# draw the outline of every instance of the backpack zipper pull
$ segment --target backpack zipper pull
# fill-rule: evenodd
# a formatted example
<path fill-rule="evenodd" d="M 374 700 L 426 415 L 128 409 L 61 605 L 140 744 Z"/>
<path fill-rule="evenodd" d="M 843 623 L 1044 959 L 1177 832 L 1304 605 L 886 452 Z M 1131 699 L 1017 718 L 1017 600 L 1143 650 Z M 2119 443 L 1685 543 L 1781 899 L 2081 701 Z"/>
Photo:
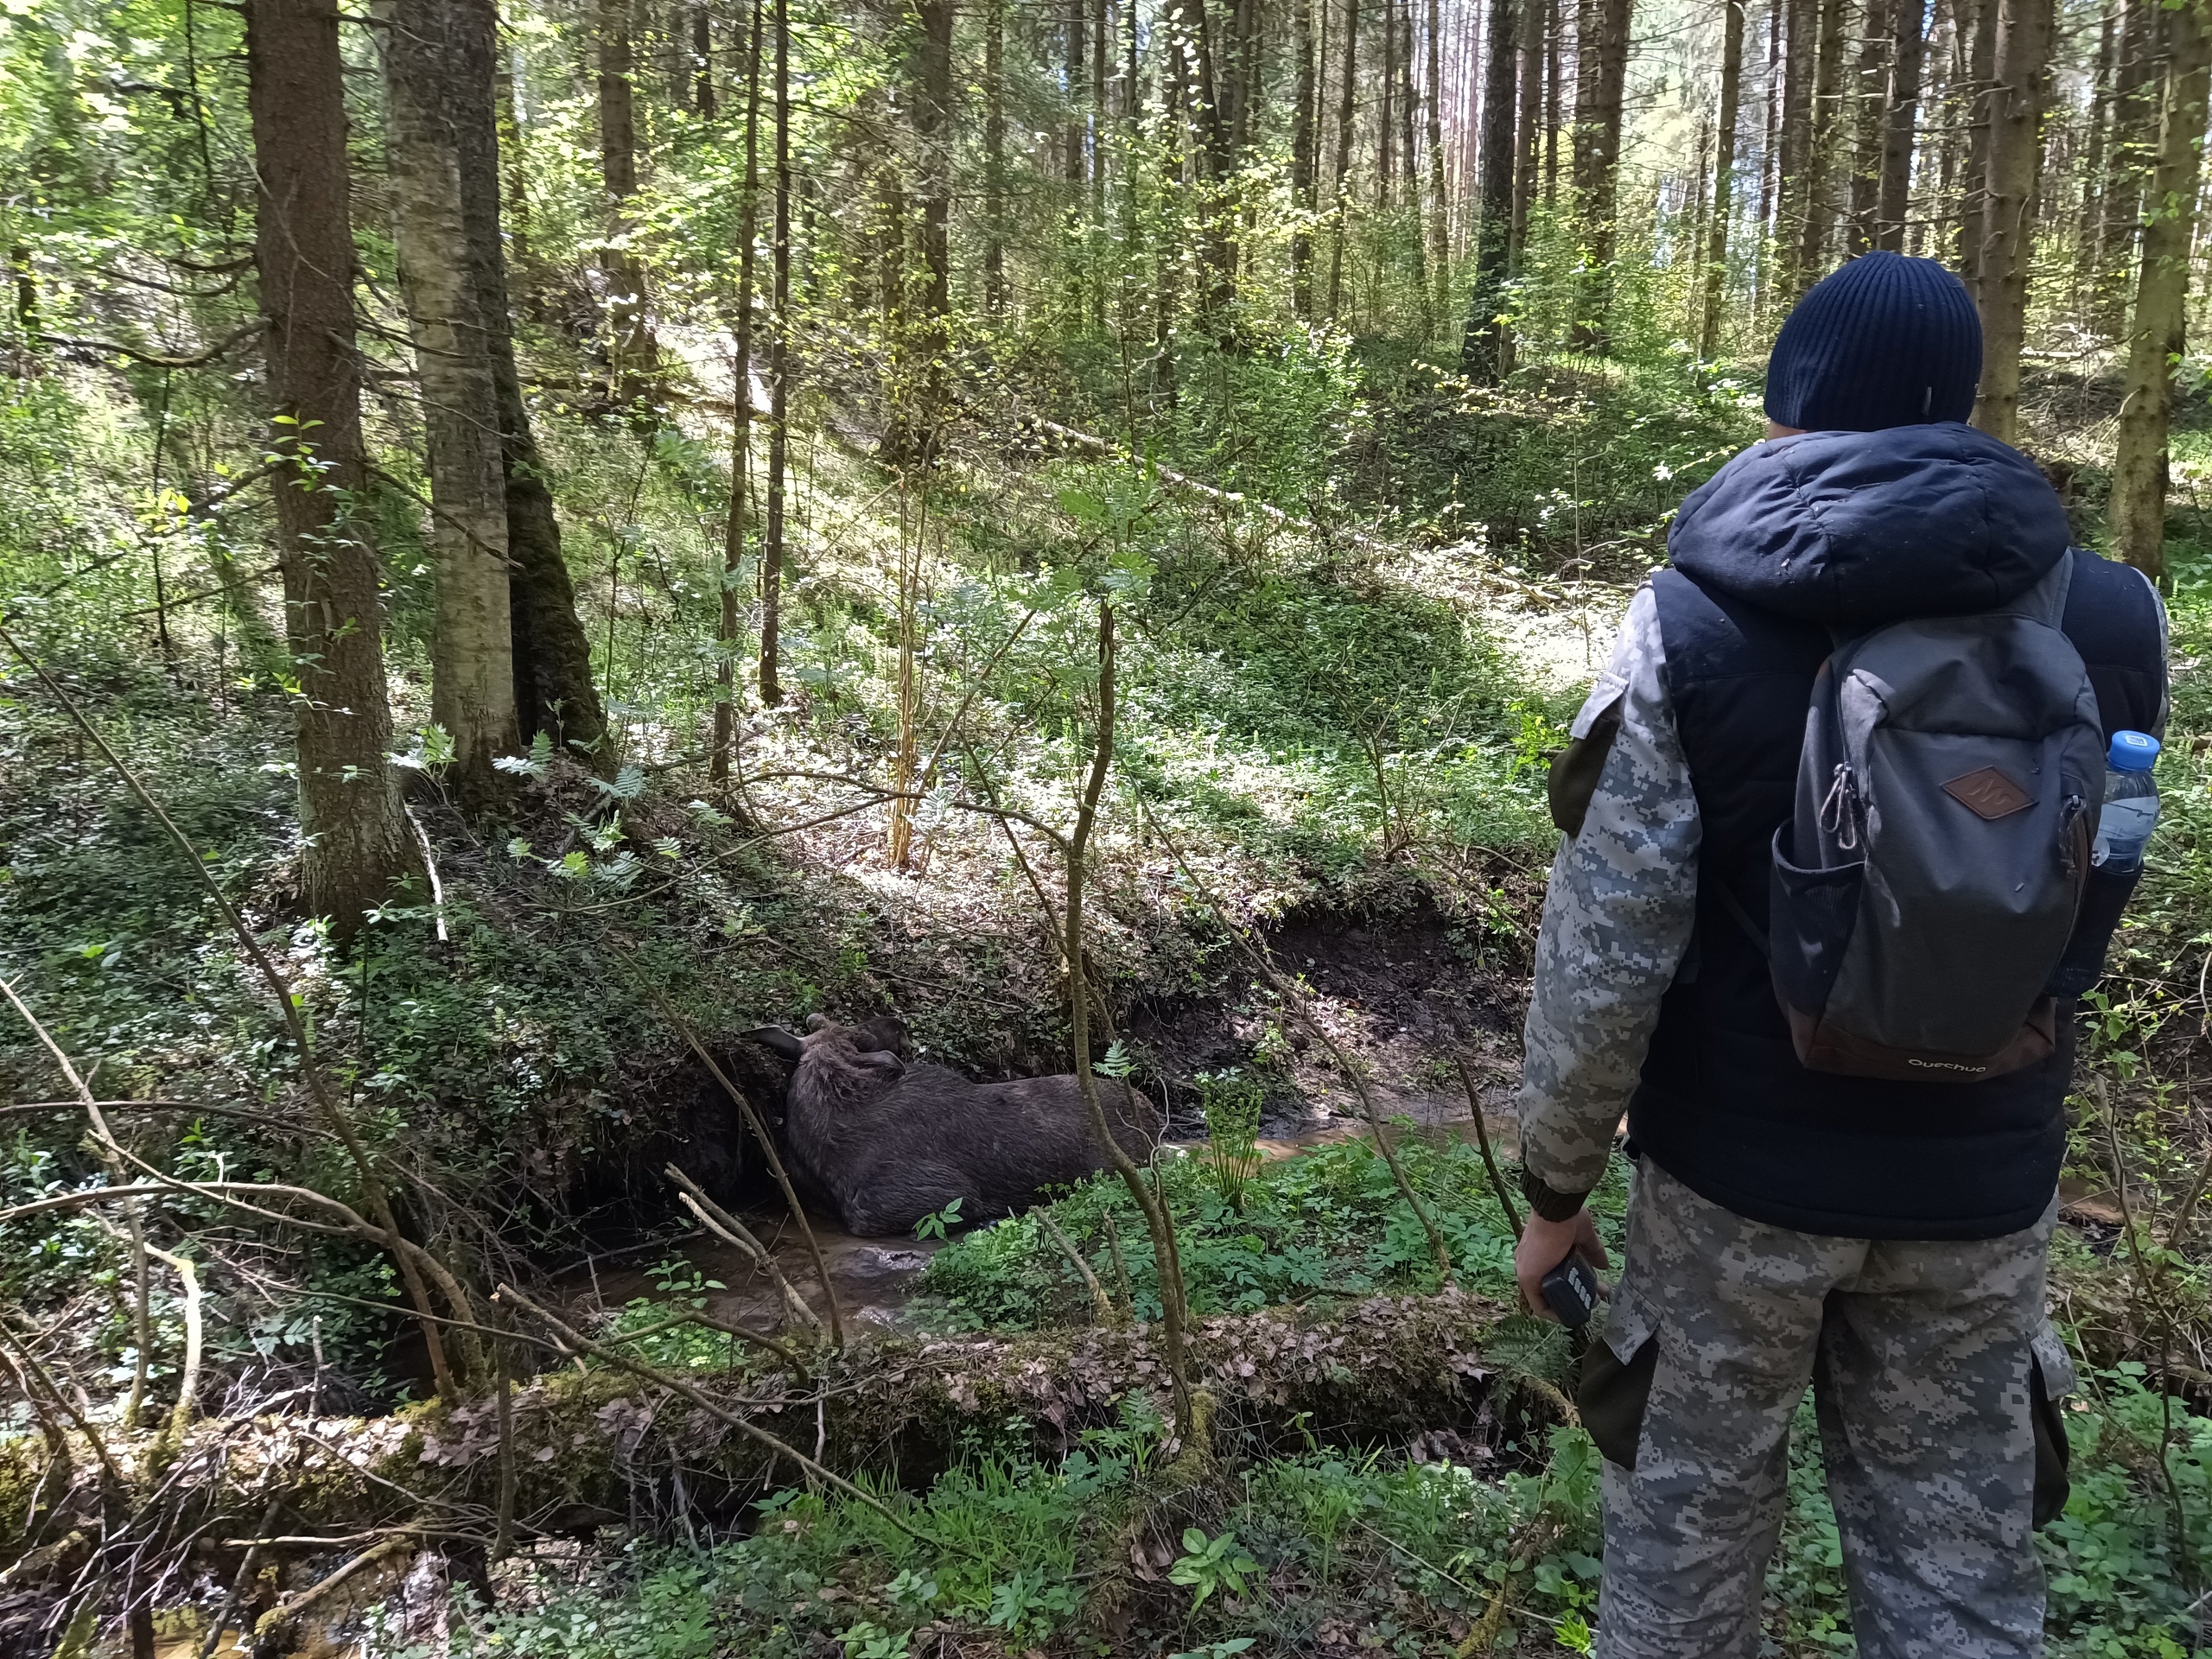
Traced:
<path fill-rule="evenodd" d="M 1839 763 L 1834 766 L 1833 785 L 1822 804 L 1818 821 L 1822 830 L 1834 836 L 1838 849 L 1847 852 L 1856 849 L 1859 844 L 1855 790 L 1853 785 L 1851 768 L 1847 763 Z"/>

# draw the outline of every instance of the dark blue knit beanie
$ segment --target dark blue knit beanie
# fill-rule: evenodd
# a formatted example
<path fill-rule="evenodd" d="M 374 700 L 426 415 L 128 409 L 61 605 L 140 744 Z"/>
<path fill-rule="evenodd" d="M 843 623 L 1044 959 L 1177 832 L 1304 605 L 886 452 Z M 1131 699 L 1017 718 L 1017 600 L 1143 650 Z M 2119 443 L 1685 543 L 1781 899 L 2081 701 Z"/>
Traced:
<path fill-rule="evenodd" d="M 1874 251 L 1853 259 L 1811 288 L 1788 316 L 1774 344 L 1768 365 L 1764 404 L 1768 418 L 1781 425 L 1810 430 L 1872 430 L 1918 423 L 1967 421 L 1972 414 L 1981 365 L 1981 330 L 1975 306 L 1961 281 L 1935 260 Z"/>

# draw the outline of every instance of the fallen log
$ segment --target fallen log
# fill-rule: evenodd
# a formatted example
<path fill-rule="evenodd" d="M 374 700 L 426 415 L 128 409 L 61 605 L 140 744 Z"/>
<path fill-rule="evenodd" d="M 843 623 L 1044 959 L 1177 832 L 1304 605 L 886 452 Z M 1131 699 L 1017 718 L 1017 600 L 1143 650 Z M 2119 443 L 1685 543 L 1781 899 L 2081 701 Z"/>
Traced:
<path fill-rule="evenodd" d="M 672 1390 L 612 1369 L 547 1372 L 514 1391 L 504 1414 L 496 1398 L 422 1405 L 377 1420 L 283 1416 L 199 1421 L 184 1434 L 108 1438 L 123 1491 L 76 1434 L 0 1440 L 0 1605 L 57 1597 L 105 1577 L 93 1554 L 179 1560 L 169 1582 L 230 1582 L 248 1548 L 291 1565 L 264 1578 L 264 1595 L 296 1596 L 381 1531 L 491 1541 L 502 1513 L 518 1538 L 689 1515 L 734 1516 L 763 1491 L 804 1478 L 777 1454 Z M 875 1337 L 818 1364 L 809 1377 L 760 1364 L 683 1372 L 688 1392 L 750 1420 L 827 1469 L 923 1482 L 957 1455 L 963 1432 L 987 1424 L 1000 1436 L 1026 1422 L 1041 1453 L 1067 1449 L 1086 1428 L 1112 1427 L 1131 1393 L 1165 1402 L 1167 1381 L 1156 1326 L 934 1338 Z M 1459 1290 L 1429 1297 L 1374 1297 L 1313 1315 L 1295 1307 L 1202 1320 L 1192 1334 L 1196 1380 L 1215 1399 L 1215 1446 L 1257 1452 L 1291 1438 L 1392 1440 L 1465 1421 L 1490 1374 L 1482 1352 L 1503 1313 L 1494 1301 Z"/>

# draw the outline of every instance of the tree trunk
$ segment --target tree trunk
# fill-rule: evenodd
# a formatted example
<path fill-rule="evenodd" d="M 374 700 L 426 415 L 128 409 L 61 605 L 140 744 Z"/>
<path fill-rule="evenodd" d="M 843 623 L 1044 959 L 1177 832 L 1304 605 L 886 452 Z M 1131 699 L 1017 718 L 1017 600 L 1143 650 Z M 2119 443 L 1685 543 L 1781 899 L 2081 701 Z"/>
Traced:
<path fill-rule="evenodd" d="M 1788 9 L 1783 0 L 1768 0 L 1768 45 L 1760 188 L 1756 221 L 1758 228 L 1755 282 L 1755 306 L 1762 316 L 1770 296 L 1777 240 L 1777 223 L 1784 175 L 1779 162 L 1782 132 L 1782 92 L 1785 77 L 1782 60 L 1783 23 Z"/>
<path fill-rule="evenodd" d="M 1108 0 L 1095 0 L 1091 22 L 1091 149 L 1089 219 L 1095 232 L 1104 226 L 1108 176 L 1109 92 L 1113 54 L 1112 9 Z M 1093 326 L 1103 334 L 1105 286 L 1103 270 L 1091 285 Z M 948 20 L 946 47 L 947 65 L 946 109 L 950 108 L 950 25 Z M 949 151 L 954 141 L 949 137 L 943 141 Z M 950 178 L 950 162 L 948 156 L 947 174 Z"/>
<path fill-rule="evenodd" d="M 1397 85 L 1397 54 L 1396 0 L 1381 0 L 1382 58 L 1378 94 L 1376 201 L 1380 208 L 1391 207 L 1395 152 L 1394 105 Z"/>
<path fill-rule="evenodd" d="M 274 493 L 289 651 L 300 685 L 293 701 L 303 848 L 301 874 L 308 908 L 329 918 L 334 937 L 349 941 L 403 865 L 406 835 L 386 755 L 392 743 L 376 561 L 355 510 L 366 484 L 359 412 L 343 73 L 336 0 L 250 0 L 245 14 L 248 95 L 257 184 L 256 258 L 274 431 L 270 444 L 288 470 Z"/>
<path fill-rule="evenodd" d="M 1543 198 L 1548 209 L 1556 205 L 1559 173 L 1559 156 L 1563 121 L 1563 25 L 1562 0 L 1545 0 L 1546 58 L 1544 105 L 1544 176 Z"/>
<path fill-rule="evenodd" d="M 1979 302 L 1987 234 L 1987 188 L 1993 117 L 1995 105 L 1996 53 L 2000 0 L 1974 0 L 1974 22 L 1968 73 L 1968 141 L 1960 226 L 1959 263 L 1961 276 Z"/>
<path fill-rule="evenodd" d="M 1889 58 L 1893 12 L 1892 0 L 1870 0 L 1866 7 L 1859 59 L 1847 104 L 1850 112 L 1852 164 L 1846 255 L 1853 257 L 1873 248 L 1878 210 L 1885 128 L 1885 104 L 1889 86 Z"/>
<path fill-rule="evenodd" d="M 889 385 L 891 416 L 879 448 L 879 459 L 894 469 L 933 466 L 944 411 L 945 370 L 949 353 L 950 156 L 947 130 L 951 102 L 953 0 L 916 0 L 912 13 L 918 22 L 905 71 L 912 149 L 912 169 L 918 207 L 922 276 L 917 294 L 900 274 L 887 280 L 884 296 L 893 363 Z M 899 272 L 904 217 L 901 168 L 885 168 L 889 211 L 886 232 L 887 272 Z M 1078 204 L 1071 214 L 1080 224 L 1083 210 Z"/>
<path fill-rule="evenodd" d="M 1710 363 L 1718 356 L 1723 300 L 1725 296 L 1727 244 L 1732 209 L 1737 127 L 1739 110 L 1745 0 L 1724 0 L 1724 33 L 1712 188 L 1712 217 L 1707 247 L 1700 333 L 1699 358 Z"/>
<path fill-rule="evenodd" d="M 2113 84 L 2101 227 L 2097 245 L 2098 272 L 2095 291 L 2095 320 L 2102 333 L 2118 337 L 2126 327 L 2128 302 L 2138 275 L 2136 256 L 2145 190 L 2159 123 L 2160 79 L 2156 72 L 2166 35 L 2166 16 L 2158 0 L 2125 0 Z"/>
<path fill-rule="evenodd" d="M 1440 318 L 1447 313 L 1450 290 L 1450 219 L 1442 117 L 1445 86 L 1441 69 L 1441 0 L 1427 0 L 1426 14 L 1427 43 L 1426 64 L 1427 99 L 1425 105 L 1428 181 L 1428 238 L 1434 285 L 1434 315 Z"/>
<path fill-rule="evenodd" d="M 1517 49 L 1515 0 L 1490 0 L 1487 11 L 1479 164 L 1479 193 L 1471 307 L 1462 353 L 1462 372 L 1478 384 L 1494 384 L 1508 368 L 1504 357 L 1507 332 L 1499 319 L 1510 251 L 1516 142 L 1515 126 Z"/>
<path fill-rule="evenodd" d="M 1413 0 L 1404 0 L 1398 101 L 1399 144 L 1404 207 L 1417 213 L 1421 206 L 1416 143 L 1418 99 L 1414 82 L 1414 62 L 1416 42 L 1416 29 Z M 1423 245 L 1416 236 L 1414 251 L 1416 262 L 1423 258 Z M 1258 0 L 1247 0 L 1256 12 Z"/>
<path fill-rule="evenodd" d="M 984 308 L 988 315 L 998 316 L 1004 312 L 1007 298 L 1003 260 L 1006 194 L 1005 160 L 1007 128 L 1004 91 L 1004 29 L 1006 0 L 986 0 L 985 15 L 983 236 L 982 270 Z"/>
<path fill-rule="evenodd" d="M 637 187 L 631 0 L 598 0 L 598 105 L 602 186 L 608 202 L 608 235 L 601 264 L 607 290 L 605 300 L 611 397 L 618 404 L 633 408 L 650 397 L 650 382 L 657 365 L 657 348 L 647 317 L 643 267 L 630 243 L 638 228 L 630 211 Z"/>
<path fill-rule="evenodd" d="M 775 0 L 773 145 L 774 196 L 769 376 L 771 404 L 761 570 L 762 612 L 758 690 L 764 705 L 780 704 L 779 639 L 782 575 L 785 563 L 785 499 L 788 439 L 791 165 L 790 162 L 789 0 Z"/>
<path fill-rule="evenodd" d="M 518 747 L 508 575 L 508 538 L 498 404 L 486 327 L 465 220 L 457 118 L 462 111 L 490 110 L 492 62 L 469 41 L 459 0 L 388 0 L 385 60 L 394 229 L 400 283 L 415 349 L 430 480 L 430 541 L 435 550 L 436 612 L 432 652 L 432 712 L 453 746 L 452 777 L 464 802 L 486 806 L 501 792 L 493 760 Z M 481 75 L 481 98 L 460 82 Z"/>
<path fill-rule="evenodd" d="M 2199 10 L 2192 3 L 2165 16 L 2169 49 L 2162 95 L 2156 166 L 2149 191 L 2153 209 L 2142 230 L 2142 252 L 2109 508 L 2110 544 L 2128 563 L 2162 583 L 2165 574 L 2163 544 L 2168 473 L 2168 430 L 2174 398 L 2173 368 L 2184 350 L 2190 251 L 2196 231 L 2201 169 L 2198 145 L 2207 125 L 2208 97 L 2212 95 L 2212 41 Z"/>
<path fill-rule="evenodd" d="M 1353 139 L 1360 0 L 1344 0 L 1345 16 L 1339 98 L 1337 112 L 1337 145 L 1332 170 L 1332 209 L 1333 230 L 1327 314 L 1333 320 L 1340 311 L 1344 255 L 1349 230 L 1346 188 Z"/>
<path fill-rule="evenodd" d="M 690 64 L 694 106 L 702 119 L 712 120 L 717 112 L 712 57 L 712 14 L 707 0 L 692 0 L 690 10 Z"/>
<path fill-rule="evenodd" d="M 1590 57 L 1587 105 L 1577 100 L 1575 158 L 1576 187 L 1588 257 L 1579 288 L 1575 338 L 1579 349 L 1600 353 L 1608 350 L 1611 264 L 1617 250 L 1618 174 L 1622 137 L 1626 66 L 1632 16 L 1632 0 L 1598 0 L 1583 10 L 1596 23 L 1595 38 L 1586 46 L 1578 40 L 1578 53 Z"/>
<path fill-rule="evenodd" d="M 1835 218 L 1830 162 L 1840 151 L 1847 127 L 1842 104 L 1842 70 L 1845 40 L 1844 0 L 1821 0 L 1817 17 L 1819 44 L 1815 57 L 1815 78 L 1808 115 L 1811 134 L 1805 160 L 1802 232 L 1796 253 L 1795 298 L 1822 274 Z"/>
<path fill-rule="evenodd" d="M 1926 21 L 1925 0 L 1895 0 L 1889 92 L 1883 135 L 1883 146 L 1874 245 L 1888 251 L 1904 252 L 1910 201 L 1917 111 L 1921 97 Z"/>
<path fill-rule="evenodd" d="M 1065 41 L 1065 92 L 1068 114 L 1063 137 L 1063 174 L 1072 202 L 1083 200 L 1086 178 L 1085 79 L 1088 60 L 1086 22 L 1089 0 L 1065 0 L 1067 9 L 1064 22 Z"/>
<path fill-rule="evenodd" d="M 751 457 L 753 315 L 759 180 L 758 148 L 763 16 L 763 0 L 753 0 L 745 62 L 745 157 L 739 233 L 740 257 L 733 359 L 733 423 L 731 452 L 731 490 L 725 530 L 717 638 L 720 652 L 709 762 L 709 779 L 719 783 L 729 776 L 734 747 L 736 709 L 735 656 L 741 632 L 741 580 Z"/>
<path fill-rule="evenodd" d="M 1536 190 L 1542 117 L 1545 13 L 1540 0 L 1522 0 L 1517 9 L 1517 101 L 1515 171 L 1507 264 L 1509 276 L 1518 278 L 1523 269 L 1529 214 Z"/>
<path fill-rule="evenodd" d="M 2117 69 L 2119 12 L 2113 0 L 2107 0 L 2101 17 L 2098 48 L 2091 75 L 2089 118 L 2078 169 L 2081 190 L 2075 250 L 2075 273 L 2077 293 L 2093 290 L 2097 276 L 2107 162 L 2113 110 L 2113 87 Z"/>
<path fill-rule="evenodd" d="M 1313 317 L 1313 245 L 1311 223 L 1315 209 L 1318 96 L 1313 0 L 1294 0 L 1293 23 L 1294 49 L 1297 59 L 1292 148 L 1292 206 L 1294 219 L 1290 248 L 1294 310 L 1302 321 Z"/>
<path fill-rule="evenodd" d="M 512 664 L 518 736 L 524 741 L 545 731 L 558 743 L 595 752 L 604 735 L 606 721 L 593 674 L 589 644 L 578 614 L 573 580 L 565 559 L 547 467 L 535 442 L 515 359 L 497 163 L 499 134 L 490 72 L 473 66 L 496 62 L 497 19 L 493 0 L 453 0 L 464 71 L 452 77 L 463 212 L 476 288 L 478 315 L 485 325 L 498 413 L 506 531 Z"/>
<path fill-rule="evenodd" d="M 1814 74 L 1818 54 L 1819 18 L 1818 0 L 1776 0 L 1786 5 L 1788 37 L 1782 68 L 1783 79 L 1777 207 L 1773 229 L 1778 265 L 1777 288 L 1783 305 L 1791 304 L 1802 289 L 1801 251 L 1809 230 L 1808 175 L 1813 143 Z"/>
<path fill-rule="evenodd" d="M 1204 315 L 1209 332 L 1225 340 L 1231 327 L 1237 258 L 1234 211 L 1224 193 L 1236 165 L 1230 119 L 1223 106 L 1225 93 L 1232 94 L 1233 70 L 1226 72 L 1216 54 L 1206 0 L 1179 0 L 1173 14 L 1179 17 L 1190 44 L 1189 70 L 1194 80 L 1191 109 L 1198 138 L 1197 156 L 1200 181 L 1201 243 L 1207 278 L 1204 292 Z M 1227 57 L 1234 63 L 1233 41 Z"/>
<path fill-rule="evenodd" d="M 2047 82 L 2052 31 L 2052 0 L 1996 0 L 2000 8 L 1992 97 L 1979 299 L 1984 338 L 1983 371 L 1974 412 L 1974 425 L 2005 443 L 2015 442 L 2028 284 L 2032 251 L 2040 119 Z"/>

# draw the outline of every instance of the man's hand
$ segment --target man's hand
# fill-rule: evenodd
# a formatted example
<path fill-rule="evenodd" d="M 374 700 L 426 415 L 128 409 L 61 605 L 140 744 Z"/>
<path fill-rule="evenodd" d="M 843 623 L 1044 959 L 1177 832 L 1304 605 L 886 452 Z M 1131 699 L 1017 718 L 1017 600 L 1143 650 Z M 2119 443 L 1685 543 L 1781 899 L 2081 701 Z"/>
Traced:
<path fill-rule="evenodd" d="M 1556 1322 L 1557 1318 L 1542 1298 L 1541 1280 L 1572 1254 L 1578 1254 L 1594 1268 L 1604 1270 L 1611 1264 L 1586 1208 L 1566 1221 L 1548 1221 L 1534 1214 L 1529 1215 L 1515 1252 L 1516 1275 L 1526 1306 L 1539 1318 Z"/>

